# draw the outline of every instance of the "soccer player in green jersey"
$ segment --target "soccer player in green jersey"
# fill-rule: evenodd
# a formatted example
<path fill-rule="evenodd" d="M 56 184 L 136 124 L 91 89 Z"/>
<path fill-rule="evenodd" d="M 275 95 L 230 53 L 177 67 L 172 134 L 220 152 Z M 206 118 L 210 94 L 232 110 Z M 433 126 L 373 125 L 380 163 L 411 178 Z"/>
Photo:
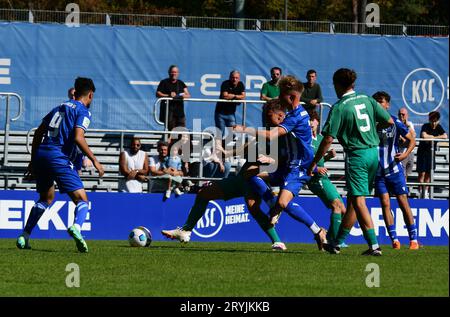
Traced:
<path fill-rule="evenodd" d="M 343 147 L 346 154 L 346 185 L 348 190 L 347 199 L 347 210 L 343 218 L 336 240 L 324 246 L 326 250 L 332 253 L 340 253 L 339 245 L 343 242 L 353 226 L 356 216 L 363 232 L 364 237 L 370 247 L 363 255 L 381 256 L 381 252 L 374 229 L 373 222 L 366 204 L 365 197 L 371 194 L 374 184 L 374 180 L 378 165 L 378 150 L 379 138 L 377 132 L 377 123 L 379 128 L 387 128 L 395 123 L 388 112 L 371 97 L 354 92 L 354 87 L 357 76 L 353 70 L 342 68 L 333 73 L 333 83 L 338 99 L 330 112 L 326 123 L 322 131 L 324 137 L 308 170 L 308 174 L 312 175 L 314 169 L 328 150 L 336 137 Z"/>
<path fill-rule="evenodd" d="M 327 234 L 327 239 L 332 241 L 336 239 L 343 215 L 346 209 L 342 199 L 335 186 L 331 182 L 326 173 L 326 168 L 324 173 L 317 173 L 308 181 L 307 186 L 312 193 L 320 198 L 323 203 L 327 208 L 331 209 L 330 224 Z M 309 113 L 310 117 L 310 124 L 312 132 L 312 145 L 314 149 L 314 153 L 316 153 L 323 138 L 322 134 L 318 134 L 318 127 L 320 123 L 320 119 L 316 111 L 313 110 Z M 332 159 L 336 156 L 336 151 L 332 149 L 325 154 L 325 156 L 317 163 L 318 169 L 325 168 L 325 161 L 328 161 Z"/>

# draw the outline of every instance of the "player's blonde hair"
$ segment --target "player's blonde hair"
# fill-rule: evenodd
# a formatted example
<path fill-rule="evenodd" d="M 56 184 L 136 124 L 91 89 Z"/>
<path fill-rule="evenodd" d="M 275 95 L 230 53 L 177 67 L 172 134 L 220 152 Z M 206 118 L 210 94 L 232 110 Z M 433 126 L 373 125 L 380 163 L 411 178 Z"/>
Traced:
<path fill-rule="evenodd" d="M 302 93 L 304 89 L 302 82 L 292 75 L 289 75 L 282 77 L 278 83 L 278 84 L 280 88 L 280 92 L 289 93 L 287 92 L 295 91 L 299 93 Z"/>

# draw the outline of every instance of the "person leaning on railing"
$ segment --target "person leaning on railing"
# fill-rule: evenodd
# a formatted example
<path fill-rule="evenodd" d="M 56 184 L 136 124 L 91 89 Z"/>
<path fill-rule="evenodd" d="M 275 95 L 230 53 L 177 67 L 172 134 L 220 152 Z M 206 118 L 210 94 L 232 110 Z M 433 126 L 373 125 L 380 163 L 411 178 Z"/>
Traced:
<path fill-rule="evenodd" d="M 437 142 L 425 141 L 420 141 L 417 153 L 417 170 L 419 183 L 429 183 L 431 180 L 431 170 L 435 168 L 435 154 Z M 424 139 L 448 139 L 447 135 L 443 127 L 439 124 L 440 114 L 438 111 L 433 111 L 429 113 L 429 122 L 424 124 L 421 129 L 420 137 Z M 429 198 L 429 186 L 423 185 L 419 187 L 420 198 Z M 434 143 L 432 150 L 432 143 Z"/>
<path fill-rule="evenodd" d="M 412 137 L 416 138 L 416 134 L 415 130 L 414 125 L 411 121 L 408 121 L 408 113 L 407 108 L 403 107 L 398 110 L 398 118 L 403 124 L 407 126 L 410 133 Z M 404 159 L 401 163 L 404 169 L 405 175 L 405 180 L 407 183 L 407 178 L 412 172 L 414 164 L 414 152 L 411 152 L 406 159 Z M 406 151 L 409 145 L 409 141 L 401 136 L 399 136 L 399 149 L 402 153 Z"/>

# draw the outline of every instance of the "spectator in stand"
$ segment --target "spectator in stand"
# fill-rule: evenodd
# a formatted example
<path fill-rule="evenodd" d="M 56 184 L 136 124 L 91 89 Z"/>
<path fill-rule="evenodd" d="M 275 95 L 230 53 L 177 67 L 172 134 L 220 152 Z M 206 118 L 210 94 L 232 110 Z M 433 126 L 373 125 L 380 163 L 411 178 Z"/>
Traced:
<path fill-rule="evenodd" d="M 410 121 L 408 121 L 408 113 L 407 108 L 403 107 L 398 110 L 398 119 L 404 124 L 408 127 L 409 132 L 413 138 L 416 138 L 416 134 L 413 123 Z M 405 160 L 401 161 L 401 163 L 403 166 L 405 174 L 405 181 L 407 182 L 408 175 L 410 175 L 413 169 L 414 163 L 414 152 L 411 152 Z M 406 151 L 409 145 L 409 141 L 400 135 L 399 140 L 399 150 L 402 154 Z"/>
<path fill-rule="evenodd" d="M 234 70 L 230 72 L 229 79 L 223 82 L 221 86 L 220 93 L 220 99 L 233 100 L 242 100 L 246 98 L 245 88 L 244 84 L 240 80 L 240 74 L 238 70 Z M 236 125 L 236 116 L 235 118 L 236 107 L 241 103 L 221 102 L 217 102 L 215 112 L 215 122 L 216 126 L 221 132 L 221 137 L 225 137 L 225 127 L 232 127 Z"/>
<path fill-rule="evenodd" d="M 168 101 L 168 130 L 170 131 L 177 126 L 185 127 L 186 123 L 186 119 L 184 109 L 184 104 L 183 99 L 191 97 L 186 85 L 184 82 L 178 79 L 179 75 L 179 68 L 175 65 L 171 65 L 168 71 L 169 77 L 160 82 L 157 88 L 156 96 L 157 98 L 166 97 L 172 97 L 174 100 L 161 102 L 159 120 L 165 123 L 166 117 L 166 111 L 167 103 Z"/>
<path fill-rule="evenodd" d="M 435 168 L 435 154 L 437 142 L 424 141 L 420 141 L 417 153 L 417 170 L 419 183 L 429 183 L 431 180 L 431 170 Z M 424 139 L 447 139 L 448 137 L 445 131 L 439 123 L 440 117 L 440 113 L 437 111 L 433 111 L 429 113 L 429 123 L 425 123 L 422 127 L 420 133 L 420 137 Z M 420 198 L 429 198 L 429 186 L 423 185 L 419 187 Z M 432 143 L 434 143 L 432 150 Z"/>
<path fill-rule="evenodd" d="M 277 67 L 272 67 L 270 71 L 271 76 L 271 80 L 263 84 L 261 91 L 260 100 L 267 101 L 269 101 L 273 99 L 278 98 L 280 91 L 278 86 L 278 82 L 281 77 L 282 73 L 282 72 L 281 68 Z M 265 107 L 262 107 L 262 121 L 264 128 L 268 125 L 266 121 L 266 117 L 267 117 L 264 111 Z"/>
<path fill-rule="evenodd" d="M 170 154 L 166 162 L 166 167 L 169 171 L 169 173 L 165 175 L 168 179 L 167 185 L 167 189 L 165 194 L 165 198 L 168 199 L 170 198 L 173 189 L 177 197 L 184 194 L 181 190 L 181 185 L 183 181 L 182 161 L 180 155 L 180 151 L 179 147 L 175 144 L 173 144 L 170 149 Z"/>
<path fill-rule="evenodd" d="M 147 154 L 141 148 L 142 146 L 140 138 L 134 137 L 131 141 L 129 149 L 122 152 L 119 159 L 119 169 L 120 173 L 123 177 L 119 180 L 119 192 L 139 193 L 143 193 L 143 182 L 148 181 L 149 167 L 149 160 Z"/>
<path fill-rule="evenodd" d="M 75 89 L 76 88 L 72 87 L 70 88 L 69 88 L 68 92 L 68 96 L 69 100 L 74 100 L 75 98 Z"/>
<path fill-rule="evenodd" d="M 205 146 L 203 150 L 203 177 L 222 178 L 227 178 L 230 172 L 231 166 L 229 161 L 225 160 L 226 156 L 226 152 L 222 144 L 223 140 L 219 138 L 215 138 L 215 147 L 213 151 L 212 146 Z"/>
<path fill-rule="evenodd" d="M 316 110 L 317 111 L 316 107 L 319 106 L 323 99 L 320 84 L 316 83 L 317 79 L 317 72 L 312 69 L 307 71 L 306 78 L 307 82 L 304 86 L 304 91 L 302 94 L 300 101 L 305 103 L 304 108 L 308 111 Z"/>

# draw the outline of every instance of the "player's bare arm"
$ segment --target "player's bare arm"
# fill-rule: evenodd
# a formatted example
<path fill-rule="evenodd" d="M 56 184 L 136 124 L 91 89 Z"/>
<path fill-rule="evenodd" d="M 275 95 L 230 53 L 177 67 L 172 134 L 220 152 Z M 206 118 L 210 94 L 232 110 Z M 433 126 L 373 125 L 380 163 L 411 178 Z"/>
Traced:
<path fill-rule="evenodd" d="M 395 156 L 395 160 L 398 162 L 400 162 L 407 158 L 414 149 L 416 144 L 415 138 L 410 131 L 405 135 L 404 139 L 408 140 L 409 142 L 408 147 L 406 151 L 402 153 L 397 153 Z"/>
<path fill-rule="evenodd" d="M 75 130 L 75 136 L 74 138 L 75 142 L 81 151 L 93 162 L 94 166 L 97 170 L 99 172 L 99 176 L 102 177 L 104 174 L 104 169 L 93 153 L 90 149 L 85 139 L 84 135 L 85 131 L 81 128 L 76 127 Z"/>
<path fill-rule="evenodd" d="M 32 166 L 32 160 L 38 148 L 42 142 L 44 136 L 46 132 L 46 127 L 44 123 L 41 123 L 41 124 L 37 129 L 35 132 L 32 143 L 31 158 L 31 160 L 27 168 L 27 172 L 25 173 L 25 177 L 28 178 L 33 178 L 34 174 Z"/>
<path fill-rule="evenodd" d="M 313 174 L 313 170 L 316 168 L 317 164 L 327 152 L 332 143 L 334 139 L 330 136 L 329 135 L 325 136 L 320 144 L 313 161 L 309 168 L 308 167 L 307 174 L 310 176 L 314 175 Z"/>

